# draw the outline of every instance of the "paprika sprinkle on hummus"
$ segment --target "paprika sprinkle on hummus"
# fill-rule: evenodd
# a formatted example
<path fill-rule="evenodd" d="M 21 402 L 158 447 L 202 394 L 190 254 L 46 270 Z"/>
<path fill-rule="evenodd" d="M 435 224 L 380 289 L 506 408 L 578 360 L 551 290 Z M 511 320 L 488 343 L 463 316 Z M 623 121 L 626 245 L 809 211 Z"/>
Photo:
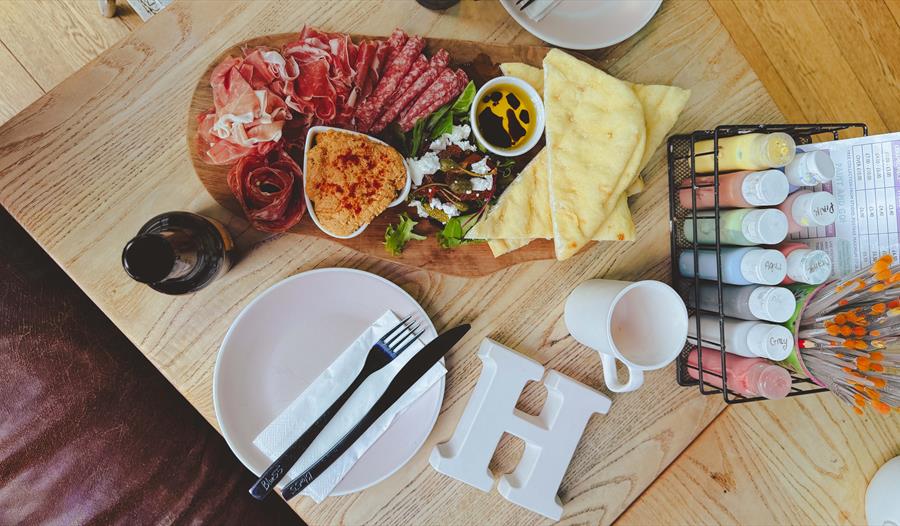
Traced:
<path fill-rule="evenodd" d="M 315 144 L 307 153 L 306 191 L 315 215 L 322 227 L 334 235 L 345 236 L 352 234 L 384 211 L 405 187 L 407 172 L 402 156 L 395 149 L 360 135 L 336 130 L 328 130 L 315 135 Z"/>

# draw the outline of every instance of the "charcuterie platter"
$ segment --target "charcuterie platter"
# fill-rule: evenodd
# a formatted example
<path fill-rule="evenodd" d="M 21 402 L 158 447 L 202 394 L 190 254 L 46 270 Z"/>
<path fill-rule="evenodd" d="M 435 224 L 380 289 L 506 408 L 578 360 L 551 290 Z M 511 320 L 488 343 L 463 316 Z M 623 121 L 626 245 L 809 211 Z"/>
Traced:
<path fill-rule="evenodd" d="M 389 38 L 346 35 L 305 28 L 299 33 L 268 35 L 237 43 L 216 57 L 199 77 L 189 108 L 187 136 L 190 157 L 198 177 L 216 201 L 263 231 L 286 232 L 329 239 L 363 253 L 409 266 L 462 276 L 483 276 L 519 263 L 545 259 L 565 259 L 597 240 L 631 240 L 635 233 L 626 197 L 640 190 L 639 172 L 651 152 L 668 132 L 690 93 L 673 87 L 633 85 L 606 75 L 587 59 L 540 46 L 503 46 L 456 40 L 418 37 L 396 30 Z M 548 117 L 547 134 L 556 129 L 558 160 L 569 168 L 551 173 L 550 148 L 545 148 L 542 65 L 550 71 L 548 89 L 556 90 Z M 671 98 L 679 99 L 662 126 L 648 108 L 671 107 Z M 581 158 L 589 153 L 605 160 L 600 167 L 588 166 Z M 593 110 L 583 97 L 596 97 L 602 107 Z M 555 175 L 562 182 L 555 196 L 549 188 Z M 613 119 L 598 127 L 596 115 L 611 115 Z M 676 89 L 685 96 L 671 97 Z"/>

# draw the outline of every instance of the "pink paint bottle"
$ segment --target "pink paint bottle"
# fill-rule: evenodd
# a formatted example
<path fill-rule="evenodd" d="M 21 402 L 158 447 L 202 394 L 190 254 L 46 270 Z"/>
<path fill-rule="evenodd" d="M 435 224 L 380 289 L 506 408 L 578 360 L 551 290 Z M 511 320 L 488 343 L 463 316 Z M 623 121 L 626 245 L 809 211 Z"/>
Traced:
<path fill-rule="evenodd" d="M 786 258 L 786 276 L 781 284 L 785 285 L 797 282 L 815 285 L 823 284 L 832 274 L 832 262 L 830 256 L 822 250 L 812 249 L 804 243 L 784 243 L 776 247 Z"/>
<path fill-rule="evenodd" d="M 831 193 L 824 191 L 801 190 L 790 195 L 778 208 L 787 216 L 789 223 L 789 233 L 799 233 L 802 228 L 829 226 L 834 223 L 836 218 L 835 202 L 834 197 Z"/>
<path fill-rule="evenodd" d="M 759 396 L 773 400 L 784 398 L 790 393 L 792 382 L 789 372 L 785 369 L 767 360 L 760 358 L 750 358 L 726 354 L 725 375 L 729 390 L 737 394 L 749 397 Z M 700 347 L 704 373 L 703 377 L 704 382 L 716 387 L 722 388 L 721 353 L 715 350 Z M 698 351 L 695 347 L 689 354 L 687 360 L 688 365 L 687 372 L 693 379 L 699 379 L 698 362 Z"/>
<path fill-rule="evenodd" d="M 724 174 L 719 174 L 719 207 L 724 208 L 746 208 L 768 206 L 774 206 L 782 203 L 788 195 L 789 189 L 788 179 L 782 171 L 773 169 L 761 171 L 743 171 Z M 696 180 L 698 187 L 696 191 L 697 205 L 698 210 L 715 208 L 714 176 L 698 176 Z M 682 207 L 689 209 L 693 207 L 691 186 L 691 180 L 687 179 L 681 185 L 685 187 L 679 190 L 679 200 Z"/>

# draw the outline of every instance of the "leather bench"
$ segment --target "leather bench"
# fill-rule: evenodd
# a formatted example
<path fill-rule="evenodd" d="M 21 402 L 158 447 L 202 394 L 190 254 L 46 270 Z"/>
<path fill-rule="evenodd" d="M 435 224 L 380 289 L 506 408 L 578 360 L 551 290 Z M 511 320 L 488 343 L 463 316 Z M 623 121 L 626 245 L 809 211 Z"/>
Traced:
<path fill-rule="evenodd" d="M 234 457 L 221 437 L 55 264 L 4 210 L 0 210 L 0 393 L 0 524 L 303 524 L 277 495 L 259 503 L 246 493 L 255 478 Z"/>

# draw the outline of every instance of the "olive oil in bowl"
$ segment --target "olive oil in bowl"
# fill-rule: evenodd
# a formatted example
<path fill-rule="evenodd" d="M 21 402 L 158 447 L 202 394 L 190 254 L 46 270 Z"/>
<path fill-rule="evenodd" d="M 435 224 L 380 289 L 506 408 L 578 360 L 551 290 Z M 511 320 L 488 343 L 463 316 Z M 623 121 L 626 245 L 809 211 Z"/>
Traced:
<path fill-rule="evenodd" d="M 543 132 L 544 124 L 544 110 L 540 97 L 532 87 L 520 79 L 513 77 L 497 77 L 484 85 L 477 93 L 471 109 L 471 120 L 478 141 L 490 151 L 499 155 L 510 157 L 520 155 L 531 149 L 537 142 Z"/>

